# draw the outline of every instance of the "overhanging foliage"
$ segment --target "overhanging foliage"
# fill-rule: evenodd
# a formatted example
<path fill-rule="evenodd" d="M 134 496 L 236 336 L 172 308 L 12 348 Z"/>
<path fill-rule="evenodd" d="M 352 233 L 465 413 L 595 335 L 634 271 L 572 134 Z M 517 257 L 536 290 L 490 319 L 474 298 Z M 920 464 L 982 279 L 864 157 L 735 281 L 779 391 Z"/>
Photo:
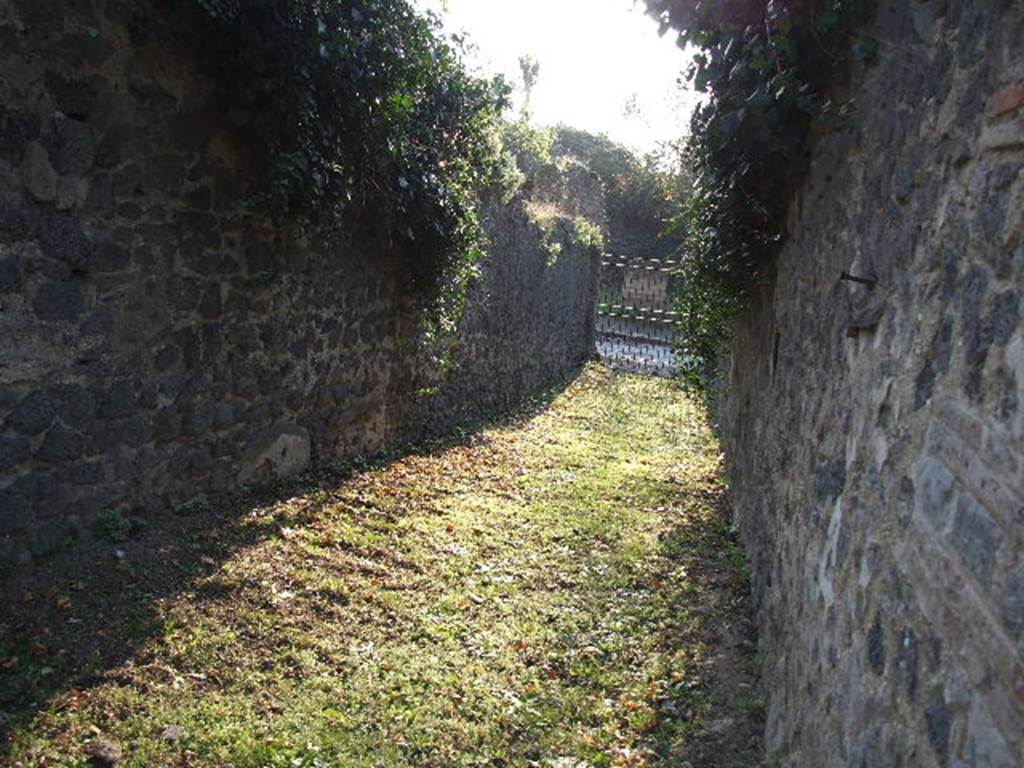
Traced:
<path fill-rule="evenodd" d="M 406 0 L 179 0 L 197 19 L 203 47 L 217 65 L 233 122 L 263 153 L 264 167 L 255 202 L 276 221 L 324 227 L 343 221 L 404 266 L 413 292 L 444 304 L 464 286 L 468 270 L 477 259 L 482 236 L 477 218 L 477 191 L 488 183 L 500 150 L 496 127 L 509 91 L 500 81 L 487 81 L 473 76 L 461 65 L 459 48 L 443 39 L 435 17 L 418 14 Z"/>
<path fill-rule="evenodd" d="M 841 124 L 849 118 L 846 107 L 833 104 L 827 96 L 835 80 L 852 59 L 873 60 L 878 43 L 857 33 L 874 10 L 872 0 L 646 0 L 648 9 L 665 30 L 675 29 L 680 44 L 697 48 L 689 81 L 708 98 L 693 116 L 687 157 L 695 173 L 695 191 L 679 222 L 687 237 L 680 254 L 684 279 L 677 281 L 679 310 L 686 326 L 680 355 L 690 382 L 704 389 L 710 384 L 718 357 L 729 337 L 734 314 L 746 303 L 761 267 L 775 256 L 783 243 L 786 208 L 806 172 L 808 140 L 814 124 Z"/>

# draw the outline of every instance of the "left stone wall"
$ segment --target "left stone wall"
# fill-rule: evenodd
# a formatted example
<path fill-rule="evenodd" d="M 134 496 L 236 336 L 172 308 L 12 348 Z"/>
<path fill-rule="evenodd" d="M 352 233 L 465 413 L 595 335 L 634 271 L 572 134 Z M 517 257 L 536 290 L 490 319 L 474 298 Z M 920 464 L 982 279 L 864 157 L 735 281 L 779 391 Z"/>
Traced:
<path fill-rule="evenodd" d="M 185 41 L 159 35 L 145 3 L 0 1 L 0 562 L 27 562 L 73 537 L 88 536 L 92 521 L 102 510 L 180 508 L 272 474 L 292 471 L 314 461 L 374 452 L 389 442 L 417 432 L 420 421 L 441 429 L 448 417 L 442 398 L 413 404 L 409 395 L 424 372 L 405 311 L 400 272 L 345 231 L 286 246 L 236 206 L 253 181 L 253 157 L 218 111 L 218 87 Z M 567 372 L 589 354 L 585 315 L 595 259 L 570 253 L 559 269 L 536 270 L 529 266 L 540 257 L 521 210 L 513 208 L 491 215 L 496 267 L 486 267 L 464 330 L 462 373 L 446 386 L 464 401 L 487 403 L 510 399 Z M 487 334 L 519 339 L 498 364 L 476 365 L 492 348 Z M 489 296 L 508 296 L 511 283 L 518 285 L 515 302 L 499 310 Z M 538 359 L 544 367 L 528 377 L 509 374 Z M 601 197 L 592 180 L 587 193 Z"/>

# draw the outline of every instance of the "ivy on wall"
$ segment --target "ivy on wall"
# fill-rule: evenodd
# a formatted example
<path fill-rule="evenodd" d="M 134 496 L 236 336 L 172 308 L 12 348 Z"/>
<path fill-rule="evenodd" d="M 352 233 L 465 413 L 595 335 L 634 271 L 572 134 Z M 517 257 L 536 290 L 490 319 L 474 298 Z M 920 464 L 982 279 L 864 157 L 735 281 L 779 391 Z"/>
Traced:
<path fill-rule="evenodd" d="M 859 32 L 874 10 L 872 0 L 646 0 L 649 12 L 659 21 L 663 31 L 676 30 L 679 44 L 696 49 L 689 78 L 696 90 L 708 95 L 693 116 L 686 157 L 694 173 L 694 192 L 675 225 L 684 235 L 676 301 L 684 325 L 679 358 L 689 383 L 707 391 L 713 384 L 717 362 L 729 339 L 734 316 L 745 305 L 764 265 L 772 260 L 783 244 L 786 209 L 807 168 L 808 139 L 816 126 L 840 126 L 850 119 L 847 106 L 834 104 L 827 94 L 852 60 L 872 61 L 877 54 L 877 42 Z"/>
<path fill-rule="evenodd" d="M 227 112 L 238 131 L 261 149 L 263 166 L 253 204 L 276 222 L 323 228 L 343 222 L 404 268 L 411 295 L 425 299 L 442 325 L 453 322 L 474 264 L 478 261 L 483 237 L 478 219 L 477 191 L 491 182 L 500 160 L 498 124 L 510 90 L 503 83 L 474 77 L 461 63 L 459 44 L 443 38 L 437 18 L 417 13 L 406 0 L 176 0 L 199 28 L 202 48 L 218 68 Z"/>

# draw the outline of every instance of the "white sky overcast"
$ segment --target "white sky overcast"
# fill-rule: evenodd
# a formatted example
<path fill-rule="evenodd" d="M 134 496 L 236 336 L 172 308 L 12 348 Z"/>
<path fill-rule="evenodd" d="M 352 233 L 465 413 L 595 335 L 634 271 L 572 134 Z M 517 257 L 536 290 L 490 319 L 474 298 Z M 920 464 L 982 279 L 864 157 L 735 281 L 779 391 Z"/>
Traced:
<path fill-rule="evenodd" d="M 656 22 L 645 15 L 642 1 L 626 0 L 447 0 L 442 11 L 443 0 L 414 0 L 419 7 L 440 13 L 449 32 L 465 32 L 478 49 L 469 62 L 489 75 L 501 72 L 514 84 L 521 85 L 519 57 L 528 53 L 541 64 L 531 104 L 534 122 L 540 125 L 566 124 L 606 135 L 642 153 L 653 149 L 658 142 L 675 140 L 688 130 L 690 112 L 697 101 L 693 93 L 681 88 L 676 82 L 688 64 L 688 57 L 676 46 L 672 34 L 660 38 Z M 625 115 L 625 106 L 634 96 L 639 114 Z M 522 95 L 517 87 L 517 108 Z"/>

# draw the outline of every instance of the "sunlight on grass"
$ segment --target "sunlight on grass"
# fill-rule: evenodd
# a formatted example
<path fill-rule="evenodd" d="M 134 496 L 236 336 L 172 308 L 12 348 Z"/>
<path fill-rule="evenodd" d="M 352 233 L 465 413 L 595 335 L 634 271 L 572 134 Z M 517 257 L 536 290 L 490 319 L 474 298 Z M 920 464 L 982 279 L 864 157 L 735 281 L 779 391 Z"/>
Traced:
<path fill-rule="evenodd" d="M 471 442 L 362 472 L 341 485 L 257 509 L 212 535 L 221 544 L 248 527 L 262 531 L 255 544 L 224 556 L 189 589 L 157 601 L 160 625 L 128 659 L 81 686 L 61 693 L 14 730 L 8 759 L 15 766 L 87 765 L 90 745 L 106 739 L 123 749 L 122 766 L 216 766 L 293 768 L 339 766 L 557 766 L 561 768 L 673 765 L 694 754 L 704 718 L 725 701 L 708 679 L 710 638 L 745 609 L 744 562 L 725 521 L 717 445 L 699 408 L 669 382 L 615 374 L 592 366 L 542 414 L 522 423 L 488 430 Z M 759 713 L 752 689 L 742 706 Z"/>

